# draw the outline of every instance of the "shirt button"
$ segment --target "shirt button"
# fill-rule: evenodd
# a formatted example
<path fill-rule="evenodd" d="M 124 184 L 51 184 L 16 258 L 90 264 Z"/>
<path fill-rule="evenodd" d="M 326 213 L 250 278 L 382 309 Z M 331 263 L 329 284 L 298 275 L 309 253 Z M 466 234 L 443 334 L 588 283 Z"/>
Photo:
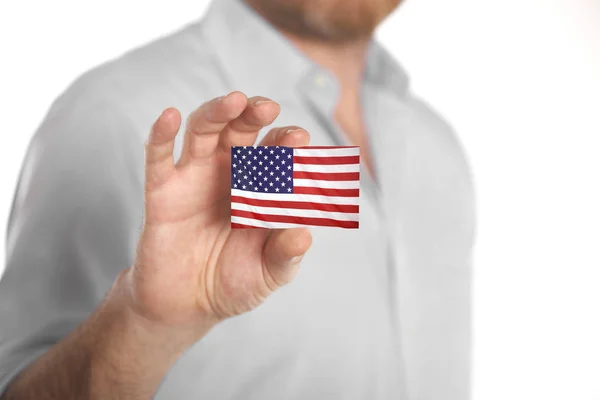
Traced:
<path fill-rule="evenodd" d="M 320 74 L 314 78 L 314 84 L 318 87 L 325 87 L 327 83 L 327 78 Z"/>

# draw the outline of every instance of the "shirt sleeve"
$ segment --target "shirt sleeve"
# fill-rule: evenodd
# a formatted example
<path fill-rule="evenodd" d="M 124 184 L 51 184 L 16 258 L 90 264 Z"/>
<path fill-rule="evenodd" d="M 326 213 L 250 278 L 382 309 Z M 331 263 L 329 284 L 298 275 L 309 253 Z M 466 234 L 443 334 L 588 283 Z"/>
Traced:
<path fill-rule="evenodd" d="M 52 107 L 30 143 L 21 171 L 8 224 L 6 250 L 6 267 L 0 282 L 0 395 L 17 374 L 86 319 L 104 297 L 119 272 L 131 264 L 142 220 L 143 200 L 143 135 L 135 131 L 131 122 L 109 102 L 101 99 L 88 100 L 89 94 L 82 99 L 75 96 L 62 96 Z"/>

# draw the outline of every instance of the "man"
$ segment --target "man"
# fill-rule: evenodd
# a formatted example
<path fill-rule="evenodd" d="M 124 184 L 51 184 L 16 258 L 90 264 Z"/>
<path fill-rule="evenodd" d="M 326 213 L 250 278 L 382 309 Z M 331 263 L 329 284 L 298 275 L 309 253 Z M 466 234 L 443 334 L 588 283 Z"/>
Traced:
<path fill-rule="evenodd" d="M 471 180 L 461 148 L 447 125 L 409 92 L 406 75 L 373 40 L 372 33 L 379 22 L 396 7 L 399 0 L 292 0 L 216 0 L 203 20 L 81 76 L 53 105 L 32 142 L 23 167 L 9 223 L 6 271 L 0 284 L 0 387 L 4 399 L 305 399 L 463 399 L 469 398 L 470 264 L 474 219 Z M 229 212 L 229 148 L 233 145 L 308 145 L 316 145 L 360 145 L 363 162 L 360 207 L 360 229 L 231 230 Z M 276 120 L 278 128 L 262 130 Z"/>

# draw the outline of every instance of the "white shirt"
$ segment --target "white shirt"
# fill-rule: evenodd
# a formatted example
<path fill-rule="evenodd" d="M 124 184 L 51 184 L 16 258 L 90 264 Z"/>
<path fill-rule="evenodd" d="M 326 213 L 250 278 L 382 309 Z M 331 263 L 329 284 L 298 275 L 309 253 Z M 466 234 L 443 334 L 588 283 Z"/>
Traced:
<path fill-rule="evenodd" d="M 361 183 L 360 230 L 312 229 L 313 244 L 294 283 L 278 291 L 260 308 L 220 324 L 180 358 L 161 384 L 156 399 L 368 399 L 461 400 L 469 398 L 470 344 L 471 252 L 474 234 L 474 206 L 471 176 L 461 147 L 451 129 L 430 108 L 410 93 L 406 74 L 376 42 L 370 45 L 362 96 L 372 159 L 379 179 L 376 185 L 365 172 Z M 276 126 L 299 125 L 311 132 L 311 145 L 337 145 L 349 143 L 332 117 L 339 90 L 334 77 L 308 60 L 259 16 L 237 0 L 216 0 L 204 19 L 81 75 L 54 103 L 32 142 L 24 163 L 8 227 L 6 271 L 0 283 L 0 392 L 17 373 L 82 322 L 102 300 L 119 271 L 131 265 L 142 219 L 143 193 L 143 144 L 153 122 L 164 108 L 175 106 L 185 116 L 203 102 L 234 90 L 270 97 L 282 106 Z"/>

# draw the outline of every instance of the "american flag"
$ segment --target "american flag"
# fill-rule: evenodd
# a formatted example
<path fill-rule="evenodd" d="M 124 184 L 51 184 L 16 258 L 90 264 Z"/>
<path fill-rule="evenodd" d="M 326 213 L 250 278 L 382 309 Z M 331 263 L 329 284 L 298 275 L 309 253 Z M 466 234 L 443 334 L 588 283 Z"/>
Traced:
<path fill-rule="evenodd" d="M 355 229 L 359 227 L 359 189 L 360 167 L 359 147 L 307 147 L 295 148 L 280 146 L 246 146 L 232 147 L 231 166 L 231 228 L 287 228 L 299 226 L 323 226 Z"/>

